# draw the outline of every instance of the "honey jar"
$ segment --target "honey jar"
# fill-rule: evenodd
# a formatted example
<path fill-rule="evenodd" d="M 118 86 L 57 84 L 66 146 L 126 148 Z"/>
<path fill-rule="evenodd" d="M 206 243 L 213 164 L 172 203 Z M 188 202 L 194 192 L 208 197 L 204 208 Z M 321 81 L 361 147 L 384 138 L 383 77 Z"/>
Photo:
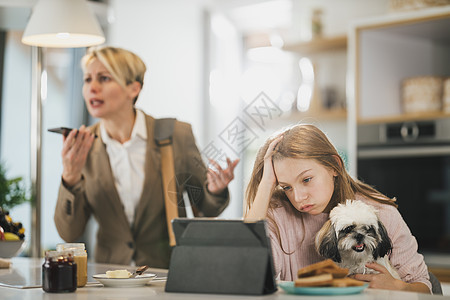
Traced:
<path fill-rule="evenodd" d="M 82 287 L 86 285 L 87 281 L 87 254 L 85 248 L 85 243 L 61 243 L 57 244 L 56 251 L 66 251 L 68 250 L 73 251 L 74 260 L 77 265 L 77 287 Z"/>

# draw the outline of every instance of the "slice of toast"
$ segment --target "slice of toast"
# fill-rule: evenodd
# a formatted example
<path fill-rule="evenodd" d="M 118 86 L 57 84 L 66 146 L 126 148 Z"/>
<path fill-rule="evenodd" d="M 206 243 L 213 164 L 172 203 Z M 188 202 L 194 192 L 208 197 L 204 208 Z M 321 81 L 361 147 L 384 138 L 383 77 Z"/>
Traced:
<path fill-rule="evenodd" d="M 318 275 L 307 277 L 299 278 L 294 281 L 295 288 L 296 287 L 307 287 L 328 286 L 332 284 L 333 278 L 331 274 L 320 274 L 322 275 Z"/>
<path fill-rule="evenodd" d="M 345 278 L 333 279 L 331 286 L 336 287 L 340 287 L 357 286 L 361 286 L 365 284 L 365 282 L 363 281 L 358 280 L 351 278 L 347 277 Z"/>
<path fill-rule="evenodd" d="M 326 273 L 332 274 L 333 278 L 343 278 L 347 276 L 349 271 L 349 269 L 345 268 L 339 268 L 337 269 L 333 267 L 326 267 L 324 268 L 315 270 L 313 275 L 328 274 Z"/>
<path fill-rule="evenodd" d="M 360 286 L 364 285 L 365 282 L 361 281 L 351 278 L 347 277 L 349 269 L 345 268 L 340 268 L 335 262 L 329 259 L 307 266 L 298 270 L 298 279 L 293 282 L 296 287 L 322 287 L 326 286 L 331 287 L 337 287 Z"/>
<path fill-rule="evenodd" d="M 298 270 L 298 278 L 300 278 L 315 275 L 316 270 L 318 270 L 326 268 L 335 269 L 339 269 L 339 267 L 335 262 L 330 259 L 326 259 L 326 260 L 313 264 L 309 265 Z"/>

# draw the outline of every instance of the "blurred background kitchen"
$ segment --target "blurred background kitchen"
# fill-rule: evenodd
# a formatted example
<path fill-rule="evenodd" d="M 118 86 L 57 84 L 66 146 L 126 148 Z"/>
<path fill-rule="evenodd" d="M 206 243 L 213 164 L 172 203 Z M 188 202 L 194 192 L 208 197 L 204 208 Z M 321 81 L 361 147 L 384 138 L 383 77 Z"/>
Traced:
<path fill-rule="evenodd" d="M 257 149 L 267 137 L 283 127 L 299 122 L 313 123 L 325 131 L 341 153 L 350 172 L 392 197 L 397 197 L 400 211 L 416 237 L 428 263 L 442 281 L 450 281 L 450 1 L 388 0 L 166 0 L 88 1 L 105 33 L 107 44 L 135 51 L 145 61 L 148 71 L 145 84 L 136 106 L 155 117 L 174 117 L 192 124 L 199 148 L 204 156 L 213 158 L 224 164 L 224 157 L 240 158 L 235 180 L 231 184 L 231 201 L 221 218 L 240 218 L 243 214 L 243 196 Z M 0 108 L 1 114 L 0 137 L 0 159 L 10 177 L 21 176 L 29 183 L 32 150 L 30 146 L 32 75 L 31 47 L 22 44 L 21 39 L 35 0 L 0 0 Z M 63 126 L 74 127 L 91 123 L 81 95 L 82 77 L 79 61 L 86 49 L 43 48 L 42 102 L 41 233 L 40 244 L 42 251 L 53 248 L 61 240 L 52 221 L 62 169 L 61 158 L 62 136 L 47 132 L 47 128 Z M 32 209 L 29 203 L 11 209 L 11 216 L 24 224 L 28 246 L 21 255 L 30 255 Z M 92 220 L 90 234 L 86 236 L 88 252 L 92 252 L 96 225 Z"/>

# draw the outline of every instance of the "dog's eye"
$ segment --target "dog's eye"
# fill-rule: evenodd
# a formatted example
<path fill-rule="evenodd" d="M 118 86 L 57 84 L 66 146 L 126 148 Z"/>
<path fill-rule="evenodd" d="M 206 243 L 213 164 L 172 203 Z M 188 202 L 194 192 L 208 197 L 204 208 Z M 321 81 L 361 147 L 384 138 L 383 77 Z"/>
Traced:
<path fill-rule="evenodd" d="M 367 228 L 366 229 L 367 232 L 372 234 L 375 235 L 376 233 L 376 229 L 372 226 L 371 226 Z"/>
<path fill-rule="evenodd" d="M 355 227 L 354 225 L 349 225 L 351 226 L 348 226 L 344 229 L 343 230 L 344 233 L 347 234 L 351 232 Z"/>

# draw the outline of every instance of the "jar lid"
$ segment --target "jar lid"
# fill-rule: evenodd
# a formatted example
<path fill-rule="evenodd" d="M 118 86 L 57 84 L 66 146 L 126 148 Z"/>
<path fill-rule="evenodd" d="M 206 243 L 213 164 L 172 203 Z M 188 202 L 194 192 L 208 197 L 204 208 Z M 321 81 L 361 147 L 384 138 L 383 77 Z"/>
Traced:
<path fill-rule="evenodd" d="M 45 254 L 46 259 L 51 259 L 52 261 L 63 260 L 69 258 L 73 258 L 74 254 L 75 253 L 71 250 L 60 251 L 50 250 L 51 251 L 46 251 Z"/>
<path fill-rule="evenodd" d="M 68 249 L 72 250 L 77 249 L 85 250 L 85 244 L 83 243 L 58 243 L 56 247 L 57 251 L 68 250 Z"/>
<path fill-rule="evenodd" d="M 86 256 L 87 254 L 85 248 L 85 244 L 83 243 L 59 243 L 61 244 L 57 244 L 56 250 L 59 251 L 71 250 L 75 256 Z"/>

